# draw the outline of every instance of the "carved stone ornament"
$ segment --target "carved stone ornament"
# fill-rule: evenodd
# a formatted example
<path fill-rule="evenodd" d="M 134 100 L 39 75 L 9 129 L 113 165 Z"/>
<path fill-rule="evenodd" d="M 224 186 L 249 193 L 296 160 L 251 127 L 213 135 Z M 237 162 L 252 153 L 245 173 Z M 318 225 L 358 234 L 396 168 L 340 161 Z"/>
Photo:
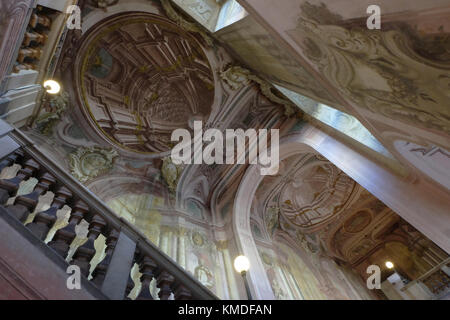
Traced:
<path fill-rule="evenodd" d="M 297 108 L 293 103 L 285 99 L 279 97 L 275 95 L 272 91 L 273 86 L 266 81 L 253 74 L 248 70 L 239 66 L 231 66 L 220 72 L 221 79 L 227 83 L 232 90 L 237 90 L 246 85 L 251 81 L 253 81 L 259 84 L 261 91 L 266 98 L 275 103 L 283 105 L 285 108 L 285 115 L 288 116 L 295 114 Z"/>
<path fill-rule="evenodd" d="M 101 174 L 111 170 L 113 166 L 113 161 L 118 155 L 116 150 L 94 146 L 92 147 L 81 147 L 69 155 L 71 174 L 81 182 L 85 182 L 96 177 Z"/>
<path fill-rule="evenodd" d="M 180 177 L 183 170 L 183 166 L 179 165 L 175 165 L 172 161 L 171 157 L 167 157 L 163 159 L 163 165 L 162 163 L 161 173 L 163 178 L 166 182 L 170 191 L 175 192 L 177 187 L 178 181 Z"/>

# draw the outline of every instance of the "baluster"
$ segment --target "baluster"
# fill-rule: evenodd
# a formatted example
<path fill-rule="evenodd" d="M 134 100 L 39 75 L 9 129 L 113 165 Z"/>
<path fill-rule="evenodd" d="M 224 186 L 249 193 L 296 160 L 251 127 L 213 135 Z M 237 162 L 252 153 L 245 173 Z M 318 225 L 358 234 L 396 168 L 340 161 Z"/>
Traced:
<path fill-rule="evenodd" d="M 94 256 L 96 252 L 94 245 L 94 243 L 97 238 L 106 224 L 103 218 L 98 215 L 94 215 L 89 225 L 89 232 L 87 241 L 83 245 L 78 248 L 73 257 L 71 264 L 74 264 L 80 267 L 82 274 L 87 277 L 89 275 L 90 265 L 90 261 Z"/>
<path fill-rule="evenodd" d="M 117 242 L 120 233 L 116 230 L 112 230 L 106 240 L 107 247 L 105 251 L 105 257 L 96 267 L 92 274 L 93 278 L 93 282 L 100 288 L 105 278 L 106 272 L 109 265 L 111 261 L 112 255 Z"/>
<path fill-rule="evenodd" d="M 3 159 L 0 163 L 0 173 L 1 173 L 3 169 L 12 165 L 19 161 L 19 160 L 23 158 L 24 154 L 24 153 L 22 150 L 18 149 Z"/>
<path fill-rule="evenodd" d="M 54 177 L 48 173 L 44 173 L 40 179 L 33 192 L 25 195 L 18 196 L 15 200 L 14 205 L 8 206 L 6 207 L 9 212 L 19 220 L 22 222 L 25 222 L 29 214 L 34 211 L 39 201 L 39 197 L 43 194 L 48 191 L 51 186 L 56 182 Z"/>
<path fill-rule="evenodd" d="M 131 264 L 131 268 L 129 273 L 128 274 L 128 278 L 126 287 L 125 291 L 124 300 L 133 300 L 127 296 L 129 296 L 129 295 L 136 285 L 131 276 L 132 270 L 135 263 L 139 258 L 141 255 L 139 248 L 136 248 L 133 258 L 133 260 Z"/>
<path fill-rule="evenodd" d="M 175 284 L 173 287 L 174 299 L 177 300 L 188 300 L 192 299 L 192 296 L 191 291 L 181 284 L 179 283 L 175 283 Z"/>
<path fill-rule="evenodd" d="M 24 36 L 24 39 L 22 45 L 27 47 L 30 46 L 31 42 L 33 41 L 37 43 L 38 44 L 44 44 L 48 38 L 48 36 L 44 34 L 41 34 L 37 32 L 26 32 Z"/>
<path fill-rule="evenodd" d="M 70 249 L 70 246 L 76 236 L 76 227 L 81 220 L 88 211 L 89 209 L 87 205 L 82 201 L 80 200 L 73 206 L 68 225 L 61 229 L 57 230 L 52 240 L 47 244 L 65 259 Z"/>
<path fill-rule="evenodd" d="M 50 28 L 52 22 L 51 22 L 50 18 L 40 14 L 33 13 L 30 19 L 29 23 L 30 27 L 35 28 L 39 24 L 47 28 Z"/>
<path fill-rule="evenodd" d="M 130 293 L 133 289 L 135 285 L 135 284 L 131 276 L 131 271 L 128 278 L 128 280 L 125 292 L 124 299 L 125 300 L 132 300 L 132 299 L 128 297 Z"/>
<path fill-rule="evenodd" d="M 160 271 L 156 278 L 157 282 L 157 286 L 160 290 L 158 294 L 161 300 L 168 300 L 172 292 L 171 288 L 172 284 L 174 281 L 174 277 L 169 274 L 168 272 L 163 270 L 164 271 Z"/>
<path fill-rule="evenodd" d="M 15 196 L 19 188 L 21 182 L 31 177 L 41 167 L 35 161 L 31 159 L 26 161 L 22 168 L 18 172 L 15 178 L 8 179 L 4 179 L 0 180 L 0 205 L 5 204 L 9 198 Z"/>
<path fill-rule="evenodd" d="M 50 208 L 44 211 L 37 213 L 33 221 L 27 225 L 30 231 L 34 234 L 41 240 L 45 240 L 46 237 L 49 231 L 57 220 L 57 211 L 63 207 L 66 203 L 68 199 L 72 198 L 72 193 L 66 188 L 63 186 L 58 189 L 53 200 Z"/>
<path fill-rule="evenodd" d="M 144 256 L 140 264 L 140 270 L 139 270 L 142 274 L 141 278 L 140 278 L 142 285 L 141 290 L 139 294 L 136 299 L 137 300 L 154 300 L 154 299 L 150 292 L 150 284 L 152 280 L 155 276 L 155 271 L 157 267 L 156 263 L 150 258 L 148 256 Z"/>
<path fill-rule="evenodd" d="M 20 63 L 22 63 L 24 62 L 26 58 L 31 59 L 40 59 L 40 58 L 42 54 L 42 50 L 38 48 L 35 49 L 31 48 L 24 48 L 19 50 L 18 59 L 16 60 Z"/>

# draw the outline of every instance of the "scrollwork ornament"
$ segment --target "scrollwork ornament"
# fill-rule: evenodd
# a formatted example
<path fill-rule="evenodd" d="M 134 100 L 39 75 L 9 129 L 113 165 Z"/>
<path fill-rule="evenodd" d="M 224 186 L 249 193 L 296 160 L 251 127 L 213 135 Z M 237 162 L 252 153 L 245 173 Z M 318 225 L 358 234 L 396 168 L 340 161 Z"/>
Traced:
<path fill-rule="evenodd" d="M 62 92 L 59 94 L 51 97 L 47 100 L 45 95 L 42 103 L 44 106 L 44 111 L 35 121 L 36 127 L 39 131 L 41 133 L 45 135 L 51 135 L 53 131 L 53 127 L 61 120 L 62 115 L 65 111 L 69 103 L 69 96 L 67 92 Z"/>
<path fill-rule="evenodd" d="M 266 98 L 275 103 L 283 105 L 285 109 L 285 116 L 292 116 L 298 111 L 296 106 L 288 100 L 279 97 L 272 92 L 273 86 L 268 82 L 253 74 L 248 70 L 239 66 L 229 66 L 219 73 L 222 80 L 226 82 L 229 87 L 233 90 L 237 90 L 248 84 L 251 80 L 252 81 L 256 82 L 259 86 L 262 93 Z"/>
<path fill-rule="evenodd" d="M 297 28 L 288 32 L 302 47 L 309 60 L 315 64 L 326 78 L 346 97 L 356 105 L 361 106 L 371 111 L 399 121 L 414 123 L 423 127 L 450 132 L 450 116 L 449 109 L 442 107 L 450 104 L 449 96 L 445 93 L 449 91 L 450 76 L 450 63 L 441 59 L 431 59 L 432 53 L 428 56 L 417 50 L 418 45 L 421 35 L 412 37 L 400 25 L 393 29 L 383 30 L 372 30 L 344 27 L 329 19 L 324 21 L 311 15 L 312 10 L 304 10 L 298 21 Z M 321 7 L 321 11 L 329 10 Z"/>
<path fill-rule="evenodd" d="M 187 22 L 183 17 L 179 15 L 173 7 L 169 0 L 161 0 L 162 7 L 169 18 L 174 21 L 177 25 L 186 30 L 192 32 L 198 33 L 202 36 L 206 43 L 209 47 L 213 47 L 213 39 L 208 35 L 206 33 L 202 28 L 195 23 Z"/>
<path fill-rule="evenodd" d="M 90 147 L 81 147 L 69 155 L 70 169 L 72 175 L 81 182 L 85 182 L 111 170 L 113 166 L 113 162 L 116 157 L 118 157 L 118 153 L 113 149 L 104 148 L 96 146 Z"/>

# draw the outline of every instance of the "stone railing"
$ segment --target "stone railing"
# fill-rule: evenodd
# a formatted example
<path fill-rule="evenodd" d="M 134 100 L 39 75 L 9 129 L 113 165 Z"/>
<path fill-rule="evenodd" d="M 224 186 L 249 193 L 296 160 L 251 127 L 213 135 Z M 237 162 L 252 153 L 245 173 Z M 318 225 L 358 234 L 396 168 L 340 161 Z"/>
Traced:
<path fill-rule="evenodd" d="M 416 284 L 421 283 L 437 298 L 444 295 L 448 294 L 450 291 L 450 277 L 443 269 L 449 270 L 450 262 L 450 258 L 448 258 L 443 261 L 434 267 L 418 278 L 410 282 L 404 286 L 401 290 L 406 291 L 410 288 Z"/>
<path fill-rule="evenodd" d="M 0 172 L 5 168 L 20 164 L 20 168 L 13 178 L 0 180 L 0 202 L 1 212 L 23 223 L 37 207 L 40 196 L 51 190 L 55 194 L 49 209 L 36 213 L 32 222 L 22 226 L 43 242 L 57 220 L 57 211 L 66 206 L 71 207 L 68 225 L 58 230 L 46 245 L 63 258 L 71 261 L 66 265 L 78 265 L 84 278 L 90 276 L 90 282 L 98 288 L 108 299 L 126 299 L 135 286 L 135 282 L 131 278 L 131 270 L 135 263 L 139 265 L 141 288 L 135 299 L 155 299 L 150 290 L 150 283 L 155 280 L 159 299 L 217 299 L 217 297 L 169 257 L 161 251 L 133 226 L 123 219 L 118 217 L 98 198 L 39 150 L 21 131 L 11 128 L 3 122 L 0 126 Z M 87 240 L 83 245 L 79 246 L 69 259 L 68 255 L 71 244 L 77 235 L 76 227 L 83 218 L 89 224 Z M 94 243 L 101 233 L 106 239 L 105 258 L 98 263 L 92 272 L 91 266 L 96 250 Z M 31 193 L 17 195 L 21 182 L 35 177 L 38 181 Z M 11 197 L 15 197 L 12 203 Z"/>

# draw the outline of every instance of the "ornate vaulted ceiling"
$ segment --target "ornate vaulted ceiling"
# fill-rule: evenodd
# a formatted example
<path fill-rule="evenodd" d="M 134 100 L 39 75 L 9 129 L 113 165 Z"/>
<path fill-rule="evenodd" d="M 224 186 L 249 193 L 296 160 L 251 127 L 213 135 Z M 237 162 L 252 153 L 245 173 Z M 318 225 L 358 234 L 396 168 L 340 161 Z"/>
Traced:
<path fill-rule="evenodd" d="M 331 106 L 357 118 L 390 153 L 412 171 L 417 169 L 417 164 L 411 165 L 407 159 L 408 155 L 398 150 L 394 144 L 399 140 L 415 143 L 424 147 L 438 146 L 450 150 L 450 124 L 449 91 L 450 68 L 449 45 L 450 30 L 448 1 L 438 0 L 420 2 L 378 1 L 377 5 L 381 8 L 381 30 L 369 30 L 366 24 L 368 16 L 366 8 L 373 3 L 369 0 L 359 1 L 343 0 L 335 1 L 307 0 L 290 1 L 286 0 L 274 1 L 241 0 L 241 5 L 249 12 L 249 16 L 232 25 L 217 32 L 217 37 L 229 45 L 248 66 L 263 77 L 286 88 Z"/>
<path fill-rule="evenodd" d="M 263 181 L 259 190 L 257 197 L 261 199 L 266 197 L 264 212 L 277 210 L 280 215 L 291 225 L 299 230 L 306 231 L 315 230 L 346 209 L 354 200 L 358 187 L 355 182 L 335 166 L 321 156 L 310 154 L 303 154 L 292 159 L 286 163 L 279 179 L 271 179 L 271 181 Z"/>
<path fill-rule="evenodd" d="M 119 7 L 109 6 L 81 37 L 70 31 L 60 59 L 60 70 L 74 106 L 63 117 L 53 135 L 63 141 L 59 152 L 73 151 L 71 157 L 83 175 L 74 174 L 81 182 L 89 181 L 89 188 L 111 205 L 120 215 L 128 217 L 156 241 L 156 225 L 180 217 L 198 226 L 204 226 L 219 239 L 233 239 L 232 218 L 237 215 L 233 206 L 234 198 L 248 167 L 204 165 L 177 167 L 164 157 L 171 148 L 170 136 L 174 129 L 189 128 L 193 119 L 209 119 L 207 126 L 218 128 L 280 128 L 281 138 L 297 134 L 307 119 L 288 118 L 278 105 L 284 103 L 260 77 L 356 116 L 395 157 L 403 153 L 404 158 L 440 184 L 445 183 L 448 154 L 441 146 L 449 143 L 439 138 L 435 147 L 423 148 L 424 141 L 445 136 L 448 124 L 448 50 L 444 35 L 422 34 L 407 24 L 386 23 L 387 31 L 369 33 L 352 27 L 361 23 L 343 12 L 335 12 L 336 7 L 319 4 L 315 1 L 267 1 L 273 5 L 264 18 L 282 21 L 283 26 L 272 24 L 278 36 L 266 28 L 254 11 L 247 17 L 213 35 L 226 44 L 214 41 L 191 22 L 185 22 L 175 11 L 167 13 L 174 23 L 162 13 L 168 2 L 145 1 L 146 8 L 155 14 L 132 12 L 116 14 Z M 367 261 L 381 265 L 392 253 L 387 248 L 393 243 L 402 245 L 406 257 L 411 247 L 419 254 L 431 245 L 390 209 L 323 156 L 301 149 L 302 153 L 283 159 L 278 175 L 264 177 L 253 199 L 246 198 L 245 203 L 252 201 L 251 222 L 255 228 L 254 238 L 268 246 L 281 238 L 303 253 L 325 256 L 357 268 Z M 280 36 L 297 50 L 297 56 L 280 44 Z M 155 197 L 160 214 L 149 211 Z M 226 45 L 236 51 L 238 60 L 231 59 Z M 258 76 L 238 66 L 241 62 L 256 72 Z M 281 20 L 278 12 L 286 13 L 286 7 L 293 11 Z M 426 139 L 411 138 L 416 135 Z"/>
<path fill-rule="evenodd" d="M 336 260 L 358 268 L 368 261 L 376 261 L 382 265 L 392 243 L 408 247 L 409 252 L 415 252 L 421 256 L 429 242 L 423 236 L 417 237 L 417 231 L 404 221 L 394 212 L 326 159 L 314 153 L 300 153 L 282 161 L 278 175 L 273 177 L 265 177 L 259 186 L 252 203 L 252 222 L 259 234 L 254 234 L 255 238 L 264 243 L 282 237 L 291 239 L 300 249 L 313 254 L 326 255 Z M 404 261 L 397 261 L 405 267 L 405 272 L 414 272 L 418 267 Z M 414 247 L 419 239 L 424 242 L 419 249 Z M 417 258 L 418 264 L 424 263 L 421 259 Z"/>
<path fill-rule="evenodd" d="M 144 153 L 168 151 L 171 147 L 170 136 L 173 130 L 179 128 L 188 128 L 191 119 L 206 118 L 209 114 L 214 95 L 214 90 L 212 71 L 204 54 L 193 36 L 162 17 L 150 14 L 134 14 L 119 15 L 95 26 L 84 39 L 75 63 L 77 89 L 80 93 L 82 110 L 92 127 L 109 142 L 129 150 Z"/>

